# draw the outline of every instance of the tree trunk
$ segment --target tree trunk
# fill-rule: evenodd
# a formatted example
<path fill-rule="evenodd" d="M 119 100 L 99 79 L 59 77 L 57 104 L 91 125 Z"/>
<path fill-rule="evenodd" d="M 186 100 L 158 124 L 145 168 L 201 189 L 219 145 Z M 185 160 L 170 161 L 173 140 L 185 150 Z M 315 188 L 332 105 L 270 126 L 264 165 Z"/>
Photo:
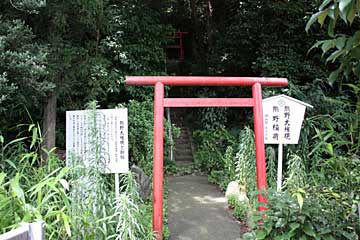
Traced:
<path fill-rule="evenodd" d="M 51 93 L 46 97 L 44 105 L 43 122 L 42 130 L 43 138 L 43 142 L 42 147 L 47 150 L 50 150 L 55 147 L 56 143 L 56 118 L 57 98 L 56 93 Z M 42 153 L 43 159 L 45 162 L 47 159 L 47 154 L 44 150 Z"/>
<path fill-rule="evenodd" d="M 196 45 L 198 38 L 197 40 L 198 29 L 197 27 L 198 23 L 196 9 L 196 0 L 191 0 L 191 19 L 193 28 L 192 31 L 192 48 L 193 56 L 194 58 L 198 57 L 197 54 L 197 43 Z"/>
<path fill-rule="evenodd" d="M 208 0 L 207 3 L 206 9 L 207 21 L 207 27 L 206 25 L 207 33 L 207 40 L 206 59 L 206 64 L 207 70 L 209 67 L 209 59 L 210 57 L 213 44 L 212 35 L 212 19 L 213 9 L 211 0 Z"/>

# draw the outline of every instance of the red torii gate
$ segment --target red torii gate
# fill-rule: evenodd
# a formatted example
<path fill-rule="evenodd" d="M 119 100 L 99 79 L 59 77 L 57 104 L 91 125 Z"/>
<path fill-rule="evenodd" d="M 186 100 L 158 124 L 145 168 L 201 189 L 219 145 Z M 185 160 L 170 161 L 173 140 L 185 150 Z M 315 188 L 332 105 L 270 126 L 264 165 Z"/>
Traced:
<path fill-rule="evenodd" d="M 126 85 L 155 85 L 154 104 L 154 152 L 153 175 L 153 230 L 156 236 L 156 240 L 162 240 L 163 178 L 163 151 L 164 129 L 164 107 L 252 107 L 254 115 L 254 127 L 256 155 L 256 164 L 257 186 L 258 190 L 265 190 L 267 186 L 266 179 L 266 167 L 264 137 L 264 128 L 262 104 L 262 85 L 267 86 L 286 86 L 288 82 L 286 78 L 268 78 L 246 77 L 209 77 L 175 76 L 126 76 Z M 164 98 L 164 85 L 173 86 L 252 86 L 252 98 Z M 258 194 L 258 202 L 267 203 L 264 195 Z M 263 211 L 263 208 L 258 209 Z"/>

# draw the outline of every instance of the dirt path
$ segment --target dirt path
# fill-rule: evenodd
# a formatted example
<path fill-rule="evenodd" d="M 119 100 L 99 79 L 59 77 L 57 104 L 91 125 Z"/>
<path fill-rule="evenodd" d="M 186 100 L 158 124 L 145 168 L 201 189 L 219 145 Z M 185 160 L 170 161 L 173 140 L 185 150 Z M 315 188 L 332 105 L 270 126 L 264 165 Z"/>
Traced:
<path fill-rule="evenodd" d="M 168 177 L 169 189 L 168 207 L 170 236 L 170 240 L 240 240 L 240 225 L 237 223 L 228 210 L 226 200 L 223 193 L 214 185 L 209 183 L 206 176 L 190 176 Z"/>

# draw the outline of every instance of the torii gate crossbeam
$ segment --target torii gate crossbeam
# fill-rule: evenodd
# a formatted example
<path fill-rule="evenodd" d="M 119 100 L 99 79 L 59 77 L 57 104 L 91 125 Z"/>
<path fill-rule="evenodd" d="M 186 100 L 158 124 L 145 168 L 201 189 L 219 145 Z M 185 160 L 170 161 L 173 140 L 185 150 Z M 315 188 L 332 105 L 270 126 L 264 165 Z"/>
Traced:
<path fill-rule="evenodd" d="M 286 78 L 268 78 L 246 77 L 215 77 L 175 76 L 126 76 L 126 85 L 155 85 L 154 104 L 154 152 L 153 175 L 153 230 L 157 240 L 162 239 L 163 177 L 163 158 L 164 126 L 164 107 L 252 107 L 254 116 L 254 129 L 255 137 L 256 159 L 257 190 L 265 190 L 267 186 L 266 179 L 266 167 L 264 137 L 264 128 L 262 104 L 262 86 L 286 86 L 288 82 Z M 252 86 L 252 98 L 164 98 L 164 85 L 173 86 Z M 267 203 L 264 195 L 258 194 L 258 201 L 262 203 Z M 263 208 L 258 209 L 263 211 Z"/>

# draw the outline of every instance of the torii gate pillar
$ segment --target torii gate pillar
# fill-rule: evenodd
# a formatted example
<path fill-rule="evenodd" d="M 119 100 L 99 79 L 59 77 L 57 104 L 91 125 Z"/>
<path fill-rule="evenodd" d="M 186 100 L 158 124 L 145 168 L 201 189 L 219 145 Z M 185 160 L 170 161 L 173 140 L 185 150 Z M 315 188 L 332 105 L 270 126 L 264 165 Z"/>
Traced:
<path fill-rule="evenodd" d="M 164 107 L 253 107 L 256 156 L 256 165 L 257 187 L 258 191 L 267 189 L 266 176 L 265 145 L 264 144 L 264 128 L 262 104 L 262 85 L 267 86 L 286 86 L 288 82 L 286 78 L 265 78 L 243 77 L 196 77 L 174 76 L 153 76 L 149 77 L 137 76 L 139 77 L 128 76 L 126 79 L 126 84 L 131 85 L 155 85 L 154 104 L 154 148 L 153 179 L 153 219 L 152 217 L 153 230 L 156 240 L 162 240 L 163 202 L 163 159 L 164 127 Z M 243 86 L 245 85 L 252 86 L 252 98 L 164 98 L 164 85 L 173 86 Z M 262 194 L 258 194 L 258 201 L 265 204 L 266 200 Z M 265 208 L 260 206 L 259 211 Z"/>

